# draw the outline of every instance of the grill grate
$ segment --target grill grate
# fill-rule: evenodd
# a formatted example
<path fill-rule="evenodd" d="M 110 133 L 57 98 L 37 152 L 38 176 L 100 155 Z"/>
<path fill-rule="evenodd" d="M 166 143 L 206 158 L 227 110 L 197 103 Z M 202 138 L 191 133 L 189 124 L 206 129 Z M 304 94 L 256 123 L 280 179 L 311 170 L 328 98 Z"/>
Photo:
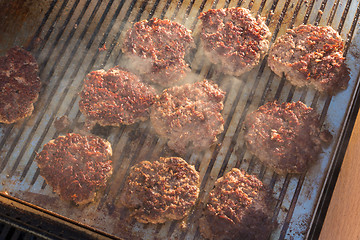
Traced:
<path fill-rule="evenodd" d="M 198 218 L 216 179 L 234 167 L 238 167 L 258 176 L 268 186 L 273 190 L 277 203 L 274 209 L 273 219 L 279 223 L 278 228 L 272 233 L 272 239 L 302 239 L 306 237 L 324 184 L 333 165 L 334 158 L 358 82 L 358 67 L 356 50 L 359 28 L 360 2 L 353 0 L 344 1 L 338 0 L 308 1 L 276 0 L 272 1 L 196 0 L 163 1 L 157 0 L 108 1 L 74 0 L 60 1 L 54 0 L 49 6 L 28 48 L 33 52 L 39 63 L 40 77 L 44 85 L 33 115 L 24 121 L 11 125 L 2 125 L 0 133 L 0 169 L 2 185 L 0 190 L 7 191 L 12 195 L 86 225 L 92 226 L 113 235 L 121 237 L 134 236 L 147 239 L 160 238 L 197 239 L 201 237 L 197 227 Z M 198 204 L 194 212 L 185 221 L 188 227 L 184 230 L 180 227 L 184 222 L 177 221 L 155 226 L 142 224 L 124 219 L 124 213 L 117 202 L 130 167 L 141 160 L 173 155 L 164 140 L 157 137 L 148 122 L 117 128 L 94 128 L 94 133 L 109 140 L 112 144 L 114 152 L 113 157 L 114 173 L 106 188 L 97 201 L 87 206 L 75 207 L 61 201 L 52 193 L 50 188 L 39 174 L 39 170 L 33 160 L 44 144 L 62 133 L 57 132 L 53 125 L 55 118 L 66 114 L 73 122 L 70 128 L 76 133 L 83 126 L 84 118 L 78 110 L 78 93 L 81 89 L 84 76 L 89 72 L 96 69 L 113 67 L 122 61 L 121 45 L 124 34 L 133 22 L 154 17 L 171 19 L 183 24 L 194 31 L 196 45 L 199 46 L 199 26 L 198 17 L 201 12 L 209 9 L 236 6 L 246 7 L 266 18 L 266 22 L 273 34 L 271 43 L 287 29 L 300 24 L 330 25 L 337 29 L 346 41 L 345 50 L 351 72 L 351 78 L 348 89 L 333 97 L 321 95 L 312 89 L 297 89 L 270 71 L 266 58 L 252 71 L 238 78 L 227 76 L 218 72 L 215 67 L 207 62 L 200 51 L 192 50 L 187 59 L 195 75 L 213 80 L 227 93 L 223 112 L 225 120 L 224 131 L 219 137 L 219 144 L 207 151 L 189 153 L 184 157 L 190 164 L 194 164 L 201 177 L 201 191 Z M 268 169 L 247 152 L 243 139 L 243 122 L 247 114 L 268 101 L 275 99 L 281 101 L 294 101 L 301 100 L 316 109 L 321 115 L 321 121 L 333 132 L 334 140 L 321 156 L 321 160 L 305 174 L 280 176 Z M 102 52 L 98 51 L 105 43 L 108 51 Z M 36 44 L 40 36 L 42 40 L 40 44 Z"/>

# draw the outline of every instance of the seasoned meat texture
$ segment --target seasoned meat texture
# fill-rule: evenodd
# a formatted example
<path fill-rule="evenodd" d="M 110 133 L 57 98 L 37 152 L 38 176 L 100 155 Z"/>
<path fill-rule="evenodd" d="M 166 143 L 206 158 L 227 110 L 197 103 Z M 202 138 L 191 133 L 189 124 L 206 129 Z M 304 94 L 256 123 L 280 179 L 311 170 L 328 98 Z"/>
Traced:
<path fill-rule="evenodd" d="M 248 9 L 240 8 L 226 8 L 224 9 L 211 9 L 206 12 L 201 13 L 200 17 L 202 24 L 201 38 L 206 56 L 208 56 L 211 62 L 219 65 L 223 72 L 227 74 L 238 76 L 250 70 L 261 61 L 260 60 L 268 50 L 269 46 L 269 42 L 268 38 L 272 35 L 265 23 L 263 18 L 259 17 L 254 18 Z"/>
<path fill-rule="evenodd" d="M 261 161 L 272 168 L 277 172 L 281 174 L 286 173 L 300 173 L 305 172 L 310 164 L 317 160 L 318 156 L 322 150 L 322 143 L 323 139 L 329 139 L 327 131 L 321 132 L 321 128 L 318 115 L 316 111 L 299 101 L 295 103 L 285 103 L 279 104 L 276 102 L 269 102 L 247 116 L 245 122 L 245 129 L 246 127 L 245 137 L 247 148 Z"/>
<path fill-rule="evenodd" d="M 203 81 L 192 84 L 186 84 L 182 86 L 178 86 L 164 90 L 153 106 L 150 117 L 153 126 L 158 134 L 169 139 L 168 146 L 177 153 L 185 154 L 187 149 L 195 148 L 196 149 L 202 149 L 208 147 L 217 141 L 216 136 L 223 131 L 223 125 L 224 121 L 221 112 L 223 108 L 223 101 L 226 94 L 215 84 L 211 83 L 204 79 Z"/>
<path fill-rule="evenodd" d="M 292 84 L 300 87 L 305 86 L 311 86 L 319 91 L 330 94 L 334 94 L 340 90 L 345 89 L 349 80 L 349 73 L 343 55 L 343 49 L 344 45 L 342 40 L 338 33 L 330 26 L 323 26 L 301 25 L 295 28 L 287 30 L 286 34 L 278 38 L 270 49 L 268 60 L 269 67 L 280 77 L 284 73 L 287 80 L 289 80 Z"/>
<path fill-rule="evenodd" d="M 272 211 L 271 210 L 274 201 L 270 192 L 266 190 L 261 181 L 256 178 L 256 176 L 246 174 L 246 173 L 235 168 L 215 182 L 215 187 L 210 193 L 208 203 L 199 222 L 201 234 L 207 239 L 220 240 L 240 239 L 245 240 L 264 240 L 268 239 L 270 234 L 273 229 L 275 224 L 271 222 Z"/>
<path fill-rule="evenodd" d="M 139 222 L 146 223 L 162 223 L 168 220 L 178 220 L 183 218 L 188 215 L 191 209 L 194 205 L 199 194 L 199 186 L 200 184 L 199 175 L 195 168 L 181 158 L 174 157 L 162 158 L 158 161 L 151 162 L 147 161 L 140 162 L 131 168 L 129 175 L 126 181 L 125 186 L 120 199 L 123 205 L 132 210 L 132 214 Z"/>
<path fill-rule="evenodd" d="M 112 154 L 111 146 L 109 142 L 96 136 L 83 136 L 74 133 L 70 133 L 65 136 L 60 136 L 44 145 L 43 150 L 36 156 L 36 161 L 40 169 L 40 173 L 46 181 L 61 198 L 67 201 L 72 201 L 78 204 L 85 204 L 91 202 L 95 197 L 97 191 L 105 186 L 108 179 L 112 173 L 112 167 L 110 158 Z"/>
<path fill-rule="evenodd" d="M 0 57 L 0 123 L 10 124 L 31 115 L 34 108 L 33 103 L 37 101 L 40 90 L 41 84 L 38 74 L 38 65 L 34 57 L 27 51 L 19 47 L 14 47 L 7 52 L 5 56 Z"/>
<path fill-rule="evenodd" d="M 154 19 L 141 21 L 134 24 L 132 28 L 127 31 L 122 49 L 124 53 L 132 59 L 129 61 L 133 63 L 130 66 L 139 73 L 142 74 L 145 79 L 162 86 L 169 86 L 183 78 L 189 70 L 188 64 L 185 62 L 184 57 L 187 49 L 194 44 L 190 31 L 180 24 L 169 20 Z"/>
<path fill-rule="evenodd" d="M 155 97 L 155 91 L 152 87 L 145 84 L 135 75 L 131 73 L 115 67 L 107 71 L 103 70 L 92 71 L 85 80 L 83 89 L 80 95 L 81 100 L 80 100 L 79 104 L 81 112 L 86 116 L 89 121 L 95 122 L 103 126 L 119 126 L 123 124 L 129 125 L 139 121 L 143 121 L 149 119 L 150 106 L 154 103 Z"/>

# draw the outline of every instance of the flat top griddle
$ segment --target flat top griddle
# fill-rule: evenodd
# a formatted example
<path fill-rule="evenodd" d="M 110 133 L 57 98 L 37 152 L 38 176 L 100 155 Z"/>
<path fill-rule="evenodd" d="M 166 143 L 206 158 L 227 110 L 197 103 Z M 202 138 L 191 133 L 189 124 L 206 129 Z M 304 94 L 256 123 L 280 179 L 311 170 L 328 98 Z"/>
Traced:
<path fill-rule="evenodd" d="M 309 0 L 239 1 L 185 0 L 175 1 L 145 0 L 119 1 L 109 0 L 99 1 L 71 0 L 55 1 L 43 6 L 39 14 L 42 18 L 36 26 L 26 23 L 34 36 L 26 43 L 21 35 L 24 31 L 15 32 L 14 44 L 23 45 L 31 51 L 38 61 L 43 88 L 32 116 L 13 125 L 0 125 L 0 191 L 65 217 L 81 224 L 95 228 L 108 234 L 127 239 L 202 239 L 198 229 L 198 219 L 217 178 L 235 166 L 258 176 L 271 189 L 277 201 L 273 211 L 273 220 L 279 222 L 270 239 L 304 239 L 308 234 L 326 182 L 335 165 L 335 159 L 358 88 L 359 69 L 359 26 L 360 2 L 354 0 L 314 1 Z M 171 221 L 161 225 L 141 224 L 127 217 L 127 210 L 120 206 L 118 199 L 130 167 L 139 161 L 156 159 L 162 156 L 175 156 L 174 152 L 167 148 L 165 140 L 158 137 L 148 121 L 128 126 L 117 127 L 95 127 L 93 133 L 112 142 L 114 174 L 95 202 L 85 206 L 75 206 L 59 199 L 40 175 L 34 158 L 45 143 L 65 133 L 56 131 L 54 124 L 55 119 L 66 114 L 72 122 L 69 132 L 79 132 L 86 120 L 79 110 L 78 103 L 84 77 L 91 71 L 103 68 L 108 69 L 122 63 L 121 46 L 125 32 L 134 22 L 153 17 L 170 19 L 180 23 L 192 30 L 197 45 L 186 58 L 192 70 L 189 81 L 197 81 L 206 78 L 215 82 L 227 93 L 223 113 L 225 121 L 224 131 L 219 137 L 218 144 L 206 151 L 189 153 L 183 158 L 195 166 L 201 177 L 201 191 L 198 203 L 191 215 L 182 221 Z M 253 13 L 264 17 L 273 35 L 271 43 L 289 28 L 305 23 L 317 25 L 331 25 L 346 41 L 345 50 L 351 78 L 347 89 L 332 97 L 320 94 L 311 88 L 295 88 L 284 79 L 277 76 L 267 67 L 267 57 L 250 72 L 238 77 L 224 75 L 204 57 L 200 47 L 198 15 L 211 8 L 236 7 L 250 8 Z M 329 129 L 334 137 L 330 145 L 325 148 L 318 161 L 305 174 L 280 176 L 260 163 L 257 159 L 247 152 L 243 137 L 244 133 L 243 122 L 246 115 L 268 101 L 273 100 L 282 102 L 301 100 L 316 109 L 325 128 Z M 11 46 L 2 41 L 1 51 Z M 107 51 L 99 51 L 105 44 Z"/>

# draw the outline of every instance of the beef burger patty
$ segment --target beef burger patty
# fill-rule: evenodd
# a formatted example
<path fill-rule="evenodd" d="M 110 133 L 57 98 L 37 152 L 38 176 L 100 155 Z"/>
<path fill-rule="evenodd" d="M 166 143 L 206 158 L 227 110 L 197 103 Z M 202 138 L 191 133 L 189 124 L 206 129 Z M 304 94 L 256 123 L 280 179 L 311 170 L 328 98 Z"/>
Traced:
<path fill-rule="evenodd" d="M 339 34 L 331 26 L 325 26 L 301 25 L 292 29 L 288 29 L 286 33 L 275 41 L 269 52 L 268 63 L 270 67 L 276 74 L 280 76 L 284 73 L 286 78 L 294 85 L 301 87 L 306 86 L 311 86 L 319 91 L 330 94 L 334 94 L 340 90 L 345 89 L 349 80 L 349 73 L 343 55 L 344 44 Z"/>
<path fill-rule="evenodd" d="M 41 84 L 38 74 L 38 65 L 34 57 L 27 51 L 19 47 L 14 47 L 7 52 L 5 56 L 0 57 L 0 123 L 10 124 L 31 115 L 34 108 L 33 103 L 37 101 L 39 95 Z"/>
<path fill-rule="evenodd" d="M 119 126 L 122 124 L 128 125 L 139 121 L 143 121 L 149 119 L 150 106 L 154 103 L 155 97 L 155 90 L 150 86 L 141 82 L 139 78 L 136 75 L 116 67 L 107 71 L 103 70 L 99 70 L 91 72 L 84 81 L 84 86 L 80 96 L 81 99 L 79 103 L 80 111 L 86 116 L 88 121 L 96 123 L 103 126 Z"/>
<path fill-rule="evenodd" d="M 208 147 L 217 141 L 216 136 L 222 132 L 224 121 L 221 112 L 223 108 L 223 102 L 225 94 L 217 85 L 205 80 L 192 84 L 187 84 L 170 88 L 163 91 L 154 104 L 150 116 L 151 122 L 155 130 L 159 135 L 169 139 L 168 146 L 177 153 L 184 154 L 186 153 L 187 148 L 203 149 Z"/>
<path fill-rule="evenodd" d="M 195 168 L 182 159 L 174 156 L 169 158 L 162 158 L 158 161 L 151 162 L 147 161 L 140 162 L 131 168 L 129 175 L 126 181 L 125 186 L 120 199 L 123 205 L 132 210 L 132 214 L 139 222 L 146 223 L 162 223 L 168 220 L 176 220 L 181 219 L 188 215 L 191 209 L 194 205 L 199 194 L 199 186 L 200 184 L 199 175 Z"/>
<path fill-rule="evenodd" d="M 247 116 L 245 120 L 245 139 L 248 150 L 252 152 L 262 162 L 272 168 L 278 173 L 282 174 L 287 173 L 301 173 L 306 171 L 310 164 L 316 161 L 322 149 L 322 143 L 330 140 L 328 136 L 330 133 L 326 131 L 321 132 L 321 127 L 318 114 L 312 108 L 308 107 L 302 102 L 284 103 L 280 104 L 275 101 L 269 102 L 259 108 Z"/>
<path fill-rule="evenodd" d="M 154 18 L 150 20 L 145 20 L 135 23 L 132 28 L 127 31 L 122 49 L 126 56 L 127 56 L 131 59 L 127 62 L 132 62 L 129 66 L 135 71 L 140 74 L 146 79 L 162 86 L 169 86 L 175 83 L 184 77 L 189 70 L 188 64 L 184 61 L 185 53 L 194 43 L 190 30 L 178 23 L 168 20 L 163 20 Z"/>
<path fill-rule="evenodd" d="M 271 222 L 272 213 L 271 208 L 274 201 L 269 191 L 265 189 L 261 181 L 255 177 L 257 176 L 249 175 L 238 169 L 235 168 L 216 181 L 214 189 L 210 193 L 208 202 L 203 215 L 200 219 L 200 232 L 205 238 L 215 240 L 235 240 L 239 239 L 250 240 L 257 240 L 268 239 L 270 234 L 275 225 Z"/>
<path fill-rule="evenodd" d="M 208 56 L 211 62 L 215 64 L 219 64 L 222 71 L 227 74 L 238 76 L 250 70 L 259 63 L 260 60 L 268 50 L 269 46 L 269 42 L 268 38 L 272 35 L 265 23 L 263 18 L 259 17 L 254 18 L 248 9 L 240 8 L 226 8 L 224 9 L 211 9 L 201 14 L 200 17 L 202 23 L 201 34 L 201 38 L 206 56 Z"/>
<path fill-rule="evenodd" d="M 112 173 L 112 169 L 110 157 L 112 156 L 112 150 L 109 142 L 101 138 L 94 136 L 83 136 L 74 133 L 70 133 L 65 136 L 60 136 L 44 145 L 43 150 L 36 156 L 36 161 L 40 169 L 40 173 L 46 181 L 61 198 L 67 201 L 72 201 L 77 204 L 85 204 L 94 200 L 97 191 L 105 186 L 108 179 Z"/>

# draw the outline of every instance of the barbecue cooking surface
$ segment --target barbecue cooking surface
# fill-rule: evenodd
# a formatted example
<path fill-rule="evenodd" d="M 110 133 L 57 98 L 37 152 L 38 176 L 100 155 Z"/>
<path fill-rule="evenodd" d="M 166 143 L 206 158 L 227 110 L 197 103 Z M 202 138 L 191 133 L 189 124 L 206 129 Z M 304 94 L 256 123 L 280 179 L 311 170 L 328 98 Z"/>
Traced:
<path fill-rule="evenodd" d="M 0 125 L 0 190 L 78 222 L 126 239 L 202 239 L 198 227 L 198 222 L 205 204 L 217 178 L 222 176 L 232 168 L 237 167 L 257 176 L 272 190 L 276 203 L 271 216 L 278 224 L 270 239 L 304 239 L 308 232 L 324 183 L 332 166 L 334 157 L 353 96 L 353 91 L 357 89 L 359 63 L 358 42 L 360 5 L 358 0 L 341 1 L 290 0 L 214 1 L 210 0 L 176 1 L 166 0 L 93 1 L 77 0 L 59 1 L 53 0 L 42 13 L 42 18 L 33 32 L 34 38 L 30 45 L 32 54 L 38 59 L 40 78 L 43 85 L 32 116 L 13 125 Z M 34 159 L 45 143 L 68 132 L 79 132 L 86 120 L 79 110 L 78 102 L 84 79 L 89 72 L 100 69 L 108 69 L 121 64 L 123 57 L 121 49 L 125 33 L 135 22 L 153 17 L 173 20 L 192 30 L 196 46 L 185 58 L 192 70 L 188 82 L 199 81 L 206 78 L 219 85 L 226 93 L 224 104 L 224 132 L 218 136 L 218 145 L 201 152 L 190 151 L 183 157 L 199 171 L 201 184 L 199 199 L 193 212 L 183 221 L 171 221 L 161 225 L 142 224 L 128 217 L 128 211 L 121 207 L 119 199 L 131 167 L 143 160 L 154 160 L 177 155 L 166 146 L 166 141 L 158 137 L 148 121 L 120 127 L 94 127 L 93 133 L 111 142 L 113 150 L 113 174 L 104 190 L 99 192 L 94 203 L 77 207 L 60 199 L 44 181 L 40 174 Z M 289 28 L 305 23 L 332 26 L 345 40 L 345 53 L 350 71 L 350 79 L 348 88 L 332 97 L 320 94 L 310 88 L 295 88 L 283 78 L 276 76 L 267 65 L 267 57 L 249 72 L 239 77 L 228 76 L 221 73 L 206 59 L 201 51 L 199 38 L 200 28 L 198 15 L 207 9 L 237 6 L 249 8 L 254 15 L 259 14 L 263 16 L 272 34 L 270 45 Z M 335 137 L 306 174 L 280 176 L 264 166 L 246 150 L 244 139 L 244 120 L 247 115 L 265 103 L 272 100 L 285 101 L 301 101 L 315 109 L 320 116 L 320 121 Z M 53 122 L 64 115 L 68 116 L 71 123 L 67 131 L 57 132 Z M 15 42 L 20 45 L 26 42 Z"/>

